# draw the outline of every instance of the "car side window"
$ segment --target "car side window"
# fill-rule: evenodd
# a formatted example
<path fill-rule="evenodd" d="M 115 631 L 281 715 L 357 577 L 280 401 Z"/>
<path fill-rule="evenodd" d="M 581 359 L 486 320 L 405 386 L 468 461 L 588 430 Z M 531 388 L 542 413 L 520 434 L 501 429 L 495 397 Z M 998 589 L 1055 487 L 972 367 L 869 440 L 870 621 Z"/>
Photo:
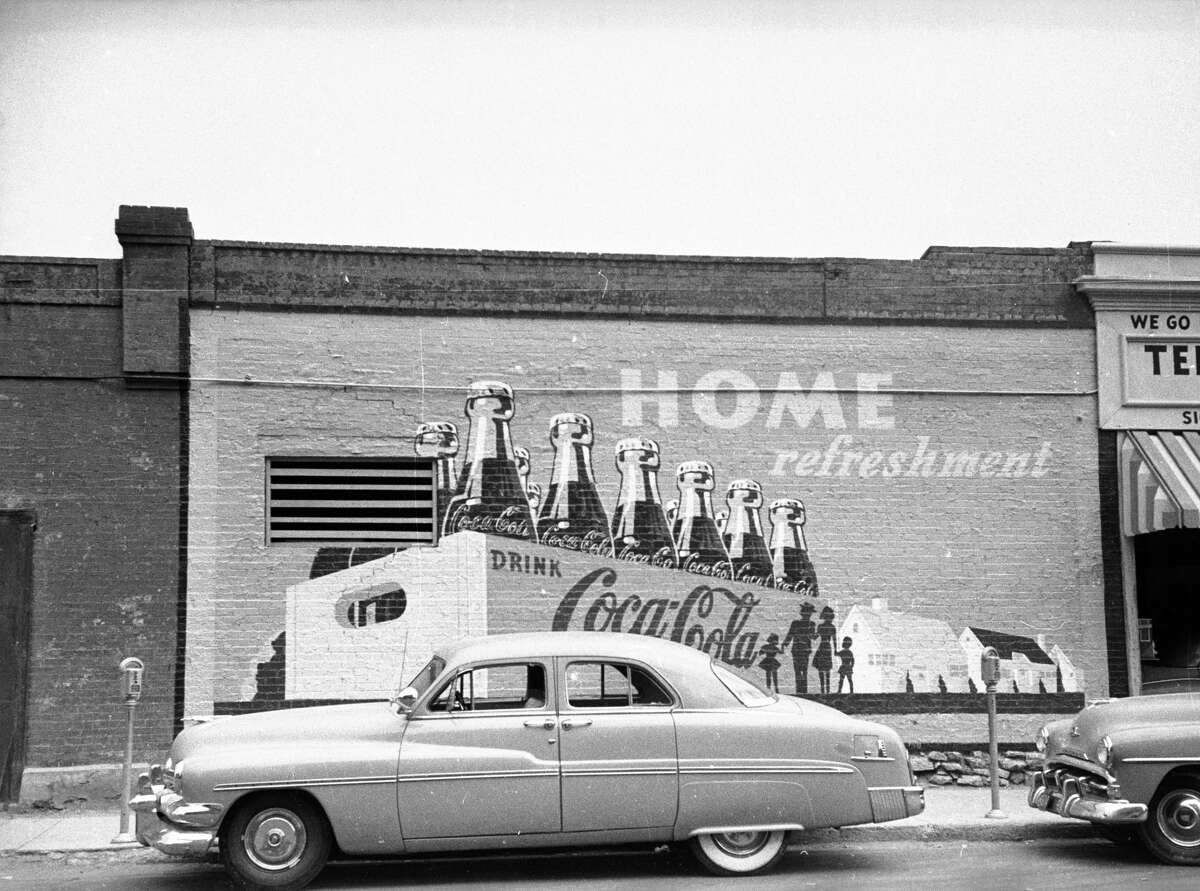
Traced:
<path fill-rule="evenodd" d="M 539 663 L 506 663 L 493 665 L 480 666 L 460 672 L 433 697 L 428 706 L 430 712 L 473 712 L 509 709 L 543 709 L 547 704 L 545 668 Z"/>
<path fill-rule="evenodd" d="M 566 672 L 566 692 L 568 704 L 574 708 L 656 706 L 668 706 L 673 704 L 673 698 L 657 679 L 638 666 L 604 661 L 579 661 L 568 664 Z"/>

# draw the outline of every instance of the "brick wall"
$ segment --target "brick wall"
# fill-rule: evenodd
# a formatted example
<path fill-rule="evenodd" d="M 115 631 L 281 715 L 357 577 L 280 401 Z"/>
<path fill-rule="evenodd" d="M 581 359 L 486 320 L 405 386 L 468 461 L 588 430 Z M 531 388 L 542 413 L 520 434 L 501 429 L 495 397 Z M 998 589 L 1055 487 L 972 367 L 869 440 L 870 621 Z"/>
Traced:
<path fill-rule="evenodd" d="M 145 752 L 157 751 L 170 739 L 174 715 L 175 640 L 179 557 L 179 392 L 128 390 L 123 384 L 119 261 L 0 259 L 0 506 L 36 510 L 31 668 L 26 764 L 36 766 L 115 761 L 124 756 L 126 712 L 120 701 L 117 666 L 123 656 L 138 655 L 147 662 L 146 694 L 139 712 L 138 740 Z"/>

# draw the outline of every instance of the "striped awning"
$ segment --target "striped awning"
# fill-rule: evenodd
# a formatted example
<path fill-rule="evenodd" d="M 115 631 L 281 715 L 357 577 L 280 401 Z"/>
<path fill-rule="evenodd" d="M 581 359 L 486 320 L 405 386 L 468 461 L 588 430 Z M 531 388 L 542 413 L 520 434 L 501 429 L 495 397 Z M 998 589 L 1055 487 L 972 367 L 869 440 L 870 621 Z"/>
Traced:
<path fill-rule="evenodd" d="M 1119 448 L 1122 529 L 1126 536 L 1179 527 L 1200 528 L 1200 432 L 1129 431 L 1121 434 Z"/>

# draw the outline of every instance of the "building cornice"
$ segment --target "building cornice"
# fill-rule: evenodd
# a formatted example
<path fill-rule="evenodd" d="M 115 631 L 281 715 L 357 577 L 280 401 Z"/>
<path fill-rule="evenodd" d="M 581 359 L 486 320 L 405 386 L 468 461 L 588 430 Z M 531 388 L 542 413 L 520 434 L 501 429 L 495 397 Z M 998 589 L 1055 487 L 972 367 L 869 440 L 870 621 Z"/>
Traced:
<path fill-rule="evenodd" d="M 1200 279 L 1133 279 L 1092 276 L 1081 276 L 1074 281 L 1075 287 L 1088 298 L 1094 312 L 1107 311 L 1146 311 L 1149 307 L 1193 312 L 1200 311 Z"/>

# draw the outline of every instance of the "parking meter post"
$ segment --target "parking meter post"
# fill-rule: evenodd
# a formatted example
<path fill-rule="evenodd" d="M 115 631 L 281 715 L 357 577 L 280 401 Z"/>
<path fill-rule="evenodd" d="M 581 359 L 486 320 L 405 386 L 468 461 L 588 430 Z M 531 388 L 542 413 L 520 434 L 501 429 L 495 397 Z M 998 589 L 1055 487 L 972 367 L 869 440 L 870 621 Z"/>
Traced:
<path fill-rule="evenodd" d="M 136 835 L 130 830 L 131 816 L 130 800 L 134 738 L 134 720 L 137 703 L 140 698 L 144 665 L 141 660 L 134 657 L 128 657 L 121 662 L 120 667 L 124 703 L 127 709 L 127 732 L 125 757 L 122 776 L 120 822 L 118 835 L 112 839 L 112 844 L 137 843 Z"/>
<path fill-rule="evenodd" d="M 998 651 L 993 647 L 986 647 L 981 655 L 981 675 L 986 687 L 988 722 L 991 800 L 991 810 L 984 816 L 994 819 L 1004 819 L 1007 817 L 1000 808 L 999 795 L 999 768 L 998 745 L 996 723 L 996 688 L 1000 678 L 1000 659 Z"/>

